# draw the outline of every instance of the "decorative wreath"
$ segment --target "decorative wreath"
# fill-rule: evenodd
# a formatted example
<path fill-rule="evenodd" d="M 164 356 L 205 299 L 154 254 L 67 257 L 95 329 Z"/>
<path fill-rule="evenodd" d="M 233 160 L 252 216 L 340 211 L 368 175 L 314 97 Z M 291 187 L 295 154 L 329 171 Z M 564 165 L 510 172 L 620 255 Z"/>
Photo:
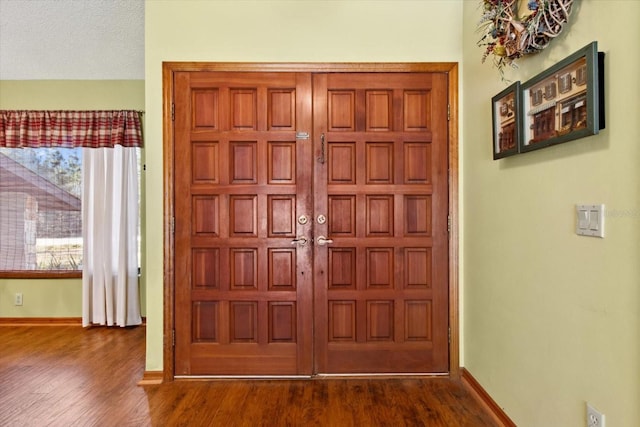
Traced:
<path fill-rule="evenodd" d="M 483 0 L 484 11 L 477 29 L 485 35 L 478 41 L 478 46 L 487 46 L 482 58 L 483 63 L 489 55 L 494 55 L 494 64 L 502 73 L 505 65 L 516 66 L 514 60 L 528 54 L 535 53 L 543 49 L 556 37 L 561 33 L 564 25 L 568 21 L 572 5 L 574 0 Z"/>

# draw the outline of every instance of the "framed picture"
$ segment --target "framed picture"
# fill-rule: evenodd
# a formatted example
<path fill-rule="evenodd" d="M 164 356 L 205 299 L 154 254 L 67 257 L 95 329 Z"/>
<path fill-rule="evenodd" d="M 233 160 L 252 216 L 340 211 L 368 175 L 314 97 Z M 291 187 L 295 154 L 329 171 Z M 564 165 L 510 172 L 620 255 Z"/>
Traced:
<path fill-rule="evenodd" d="M 526 152 L 599 133 L 604 127 L 604 53 L 597 52 L 597 42 L 593 42 L 521 85 L 521 91 L 523 130 L 519 148 L 519 152 Z"/>
<path fill-rule="evenodd" d="M 493 142 L 493 156 L 494 160 L 509 156 L 518 153 L 518 148 L 520 143 L 521 125 L 521 121 L 520 82 L 516 82 L 492 98 Z"/>

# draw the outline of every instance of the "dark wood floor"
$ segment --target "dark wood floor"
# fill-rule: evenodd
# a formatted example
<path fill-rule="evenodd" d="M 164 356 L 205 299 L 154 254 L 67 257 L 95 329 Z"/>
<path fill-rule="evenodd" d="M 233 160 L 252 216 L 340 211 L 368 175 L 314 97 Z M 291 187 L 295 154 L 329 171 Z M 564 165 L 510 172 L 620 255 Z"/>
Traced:
<path fill-rule="evenodd" d="M 128 329 L 114 328 L 83 329 L 77 326 L 0 326 L 0 426 L 260 426 L 495 426 L 492 420 L 460 383 L 443 378 L 421 379 L 371 379 L 259 380 L 178 381 L 154 386 L 137 386 L 144 369 L 144 327 Z"/>

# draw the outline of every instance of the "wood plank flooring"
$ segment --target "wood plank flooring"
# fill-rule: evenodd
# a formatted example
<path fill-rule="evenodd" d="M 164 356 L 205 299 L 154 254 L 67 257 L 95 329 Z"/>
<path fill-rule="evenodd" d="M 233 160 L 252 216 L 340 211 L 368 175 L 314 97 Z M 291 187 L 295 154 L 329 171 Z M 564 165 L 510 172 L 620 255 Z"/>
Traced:
<path fill-rule="evenodd" d="M 143 387 L 137 385 L 144 371 L 144 327 L 130 328 L 97 328 L 83 329 L 78 326 L 0 326 L 0 426 L 101 426 L 407 426 L 496 426 L 491 418 L 459 382 L 443 378 L 419 379 L 355 379 L 182 381 Z"/>

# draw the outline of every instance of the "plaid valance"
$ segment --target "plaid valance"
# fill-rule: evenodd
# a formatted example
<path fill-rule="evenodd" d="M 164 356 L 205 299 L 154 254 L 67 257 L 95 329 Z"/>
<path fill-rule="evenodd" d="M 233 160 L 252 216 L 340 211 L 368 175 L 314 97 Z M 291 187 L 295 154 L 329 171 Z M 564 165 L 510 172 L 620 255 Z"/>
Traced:
<path fill-rule="evenodd" d="M 140 116 L 139 112 L 131 110 L 97 111 L 48 111 L 0 110 L 0 147 L 19 148 L 34 148 L 57 147 L 69 148 L 80 147 L 98 148 L 119 145 L 126 147 L 142 147 L 143 143 Z"/>

